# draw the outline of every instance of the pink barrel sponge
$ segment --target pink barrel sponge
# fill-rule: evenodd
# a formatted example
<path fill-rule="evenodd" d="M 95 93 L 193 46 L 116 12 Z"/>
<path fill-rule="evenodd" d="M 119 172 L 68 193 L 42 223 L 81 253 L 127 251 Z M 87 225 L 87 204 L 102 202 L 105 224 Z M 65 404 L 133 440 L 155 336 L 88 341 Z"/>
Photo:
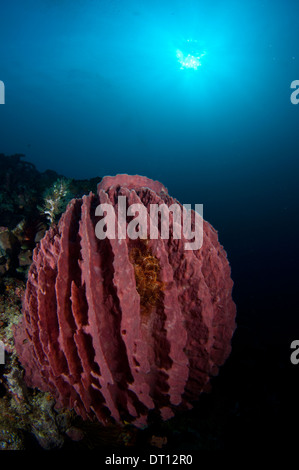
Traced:
<path fill-rule="evenodd" d="M 235 327 L 236 308 L 231 296 L 233 284 L 225 251 L 219 243 L 217 233 L 209 223 L 203 220 L 203 244 L 199 250 L 185 250 L 185 238 L 177 239 L 173 236 L 173 219 L 170 214 L 169 239 L 161 238 L 160 231 L 156 239 L 108 239 L 98 239 L 95 227 L 100 219 L 95 211 L 99 204 L 111 204 L 115 210 L 116 222 L 119 196 L 124 196 L 128 206 L 134 203 L 143 204 L 149 216 L 151 204 L 180 204 L 168 195 L 167 189 L 160 183 L 141 176 L 118 175 L 114 177 L 105 177 L 98 186 L 97 195 L 91 194 L 70 202 L 58 225 L 50 228 L 34 251 L 33 261 L 29 273 L 23 307 L 23 316 L 15 331 L 15 344 L 28 386 L 51 392 L 56 399 L 57 406 L 72 408 L 85 419 L 96 419 L 105 424 L 126 421 L 141 427 L 146 425 L 151 414 L 160 414 L 162 419 L 171 418 L 177 409 L 190 408 L 201 392 L 208 390 L 210 377 L 218 373 L 218 367 L 224 363 L 231 351 L 231 340 Z M 128 216 L 124 224 L 129 224 L 132 217 Z"/>

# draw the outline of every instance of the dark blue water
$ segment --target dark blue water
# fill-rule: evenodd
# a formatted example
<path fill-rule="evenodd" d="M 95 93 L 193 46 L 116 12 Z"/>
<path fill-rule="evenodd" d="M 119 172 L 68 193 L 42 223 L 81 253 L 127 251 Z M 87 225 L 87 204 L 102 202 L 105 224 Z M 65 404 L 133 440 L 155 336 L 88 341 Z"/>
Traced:
<path fill-rule="evenodd" d="M 167 0 L 136 1 L 104 0 L 98 1 L 12 0 L 1 6 L 0 53 L 0 78 L 5 84 L 5 105 L 0 106 L 0 151 L 6 154 L 22 153 L 42 171 L 49 168 L 74 179 L 123 173 L 138 173 L 162 181 L 172 195 L 184 203 L 204 203 L 204 217 L 214 225 L 230 259 L 235 286 L 234 294 L 238 307 L 239 326 L 253 329 L 253 334 L 274 342 L 285 341 L 287 345 L 299 332 L 297 297 L 298 281 L 298 195 L 299 107 L 290 103 L 291 82 L 299 78 L 299 4 L 295 1 L 225 1 Z M 197 70 L 180 67 L 175 51 L 188 49 L 188 38 L 205 54 Z"/>

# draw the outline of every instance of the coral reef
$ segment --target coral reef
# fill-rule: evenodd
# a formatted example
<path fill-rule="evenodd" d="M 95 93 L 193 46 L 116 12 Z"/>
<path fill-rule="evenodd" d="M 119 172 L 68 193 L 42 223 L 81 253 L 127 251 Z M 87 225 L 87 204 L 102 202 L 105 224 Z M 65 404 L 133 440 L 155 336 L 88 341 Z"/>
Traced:
<path fill-rule="evenodd" d="M 175 202 L 161 183 L 139 176 L 118 175 L 104 178 L 99 185 L 97 195 L 91 194 L 71 201 L 58 224 L 51 227 L 35 249 L 28 277 L 23 309 L 23 317 L 15 331 L 15 345 L 20 360 L 26 372 L 25 377 L 27 385 L 52 394 L 58 407 L 72 408 L 84 418 L 95 418 L 104 424 L 128 422 L 143 427 L 154 417 L 169 418 L 178 410 L 190 408 L 201 392 L 209 389 L 210 377 L 215 375 L 230 353 L 230 341 L 235 328 L 235 306 L 231 298 L 232 283 L 229 264 L 225 252 L 219 243 L 216 231 L 207 222 L 203 222 L 204 241 L 201 249 L 196 251 L 184 251 L 184 240 L 174 239 L 172 222 L 170 239 L 151 239 L 143 245 L 128 239 L 122 240 L 97 239 L 95 233 L 96 218 L 95 209 L 99 203 L 109 203 L 117 210 L 117 196 L 125 196 L 128 205 L 140 203 L 149 210 L 150 205 L 163 203 L 169 206 Z"/>
<path fill-rule="evenodd" d="M 43 237 L 50 223 L 55 223 L 65 208 L 66 204 L 71 196 L 80 197 L 87 192 L 95 189 L 100 178 L 94 178 L 90 180 L 71 180 L 50 170 L 40 173 L 32 163 L 23 160 L 23 155 L 19 154 L 8 156 L 0 153 L 0 276 L 17 276 L 25 279 L 29 267 L 32 261 L 32 252 L 35 246 Z"/>
<path fill-rule="evenodd" d="M 7 352 L 14 352 L 14 346 L 13 327 L 18 324 L 21 316 L 21 307 L 25 289 L 25 285 L 24 281 L 12 278 L 3 278 L 0 289 L 0 340 L 4 346 Z"/>
<path fill-rule="evenodd" d="M 17 226 L 23 220 L 38 212 L 36 206 L 42 202 L 42 193 L 49 187 L 60 177 L 56 172 L 48 170 L 42 173 L 39 172 L 32 163 L 23 160 L 23 155 L 19 154 L 8 156 L 0 153 L 0 165 L 1 169 L 0 176 L 0 215 L 1 225 L 6 226 L 11 230 Z"/>
<path fill-rule="evenodd" d="M 11 361 L 7 367 L 10 371 L 4 375 L 2 380 L 7 388 L 7 394 L 4 398 L 0 398 L 0 449 L 11 450 L 17 450 L 26 448 L 26 441 L 28 435 L 32 435 L 36 439 L 36 443 L 43 449 L 48 449 L 59 448 L 63 446 L 68 438 L 77 441 L 84 439 L 84 434 L 79 428 L 74 425 L 75 421 L 74 413 L 70 410 L 62 410 L 58 412 L 54 409 L 55 401 L 53 397 L 50 393 L 46 393 L 36 390 L 28 390 L 23 379 L 23 372 L 19 364 L 15 361 Z"/>
<path fill-rule="evenodd" d="M 99 179 L 70 181 L 51 170 L 40 173 L 33 164 L 23 160 L 23 155 L 6 156 L 0 153 L 0 300 L 0 337 L 1 347 L 5 347 L 5 364 L 0 364 L 0 449 L 12 450 L 25 448 L 32 445 L 32 436 L 39 446 L 45 448 L 61 447 L 67 440 L 82 438 L 82 432 L 73 425 L 73 413 L 68 410 L 57 412 L 54 408 L 55 400 L 50 394 L 35 390 L 27 389 L 23 376 L 24 372 L 17 359 L 14 344 L 13 329 L 20 319 L 21 315 L 21 304 L 25 288 L 25 282 L 28 269 L 32 261 L 32 252 L 37 243 L 42 239 L 48 227 L 47 219 L 37 208 L 44 203 L 44 193 L 49 193 L 57 181 L 68 181 L 68 187 L 72 194 L 79 196 L 95 188 Z"/>
<path fill-rule="evenodd" d="M 46 449 L 60 447 L 64 444 L 66 431 L 72 427 L 72 413 L 68 410 L 58 414 L 54 409 L 55 400 L 50 394 L 28 389 L 23 378 L 24 373 L 17 359 L 14 346 L 13 329 L 20 319 L 21 315 L 21 303 L 25 289 L 25 285 L 23 281 L 10 278 L 4 278 L 1 285 L 0 300 L 0 341 L 4 345 L 6 353 L 5 364 L 0 366 L 0 397 L 0 450 L 18 450 L 26 448 L 26 434 L 32 434 L 41 447 Z"/>

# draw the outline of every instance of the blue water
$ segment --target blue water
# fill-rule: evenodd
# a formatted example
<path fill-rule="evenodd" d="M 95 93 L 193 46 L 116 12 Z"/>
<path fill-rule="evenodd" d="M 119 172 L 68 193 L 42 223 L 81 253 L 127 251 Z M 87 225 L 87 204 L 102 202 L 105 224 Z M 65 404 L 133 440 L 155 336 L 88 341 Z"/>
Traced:
<path fill-rule="evenodd" d="M 50 168 L 68 177 L 85 178 L 123 173 L 138 173 L 162 181 L 172 195 L 184 203 L 204 203 L 204 217 L 214 225 L 230 259 L 235 286 L 234 294 L 238 306 L 239 324 L 252 327 L 253 331 L 276 341 L 283 337 L 295 339 L 298 248 L 298 192 L 299 108 L 290 102 L 291 82 L 299 78 L 299 1 L 266 1 L 126 0 L 76 0 L 11 0 L 0 7 L 0 78 L 5 84 L 5 105 L 0 106 L 0 152 L 7 154 L 22 153 L 42 171 Z M 187 47 L 186 39 L 192 39 L 205 54 L 198 69 L 181 69 L 176 54 L 177 49 Z"/>

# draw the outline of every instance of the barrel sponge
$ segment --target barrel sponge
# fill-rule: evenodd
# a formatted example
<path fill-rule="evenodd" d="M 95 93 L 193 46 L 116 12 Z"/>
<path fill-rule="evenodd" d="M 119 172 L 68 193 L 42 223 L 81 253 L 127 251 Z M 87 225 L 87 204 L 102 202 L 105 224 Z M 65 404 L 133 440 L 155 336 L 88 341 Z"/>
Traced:
<path fill-rule="evenodd" d="M 147 238 L 132 240 L 127 234 L 124 239 L 97 238 L 95 227 L 100 218 L 95 214 L 98 204 L 111 204 L 115 210 L 117 224 L 118 196 L 124 196 L 128 208 L 134 202 L 145 206 L 149 217 L 151 204 L 179 204 L 161 183 L 142 176 L 117 175 L 104 177 L 98 186 L 97 195 L 91 194 L 71 201 L 58 224 L 50 228 L 35 249 L 28 277 L 23 306 L 23 316 L 15 330 L 15 343 L 19 359 L 25 370 L 25 379 L 28 386 L 51 392 L 55 398 L 57 407 L 72 408 L 85 419 L 98 420 L 104 424 L 129 422 L 139 427 L 146 427 L 152 414 L 164 420 L 173 416 L 176 410 L 189 409 L 202 392 L 209 388 L 210 378 L 218 373 L 218 368 L 224 363 L 231 351 L 231 340 L 235 327 L 236 308 L 232 298 L 233 285 L 230 268 L 225 251 L 218 241 L 217 231 L 207 222 L 203 220 L 203 243 L 199 250 L 186 250 L 184 237 L 177 239 L 173 236 L 173 219 L 170 212 L 170 235 L 168 239 L 161 237 L 160 230 L 156 239 Z M 126 226 L 133 217 L 126 217 Z"/>

